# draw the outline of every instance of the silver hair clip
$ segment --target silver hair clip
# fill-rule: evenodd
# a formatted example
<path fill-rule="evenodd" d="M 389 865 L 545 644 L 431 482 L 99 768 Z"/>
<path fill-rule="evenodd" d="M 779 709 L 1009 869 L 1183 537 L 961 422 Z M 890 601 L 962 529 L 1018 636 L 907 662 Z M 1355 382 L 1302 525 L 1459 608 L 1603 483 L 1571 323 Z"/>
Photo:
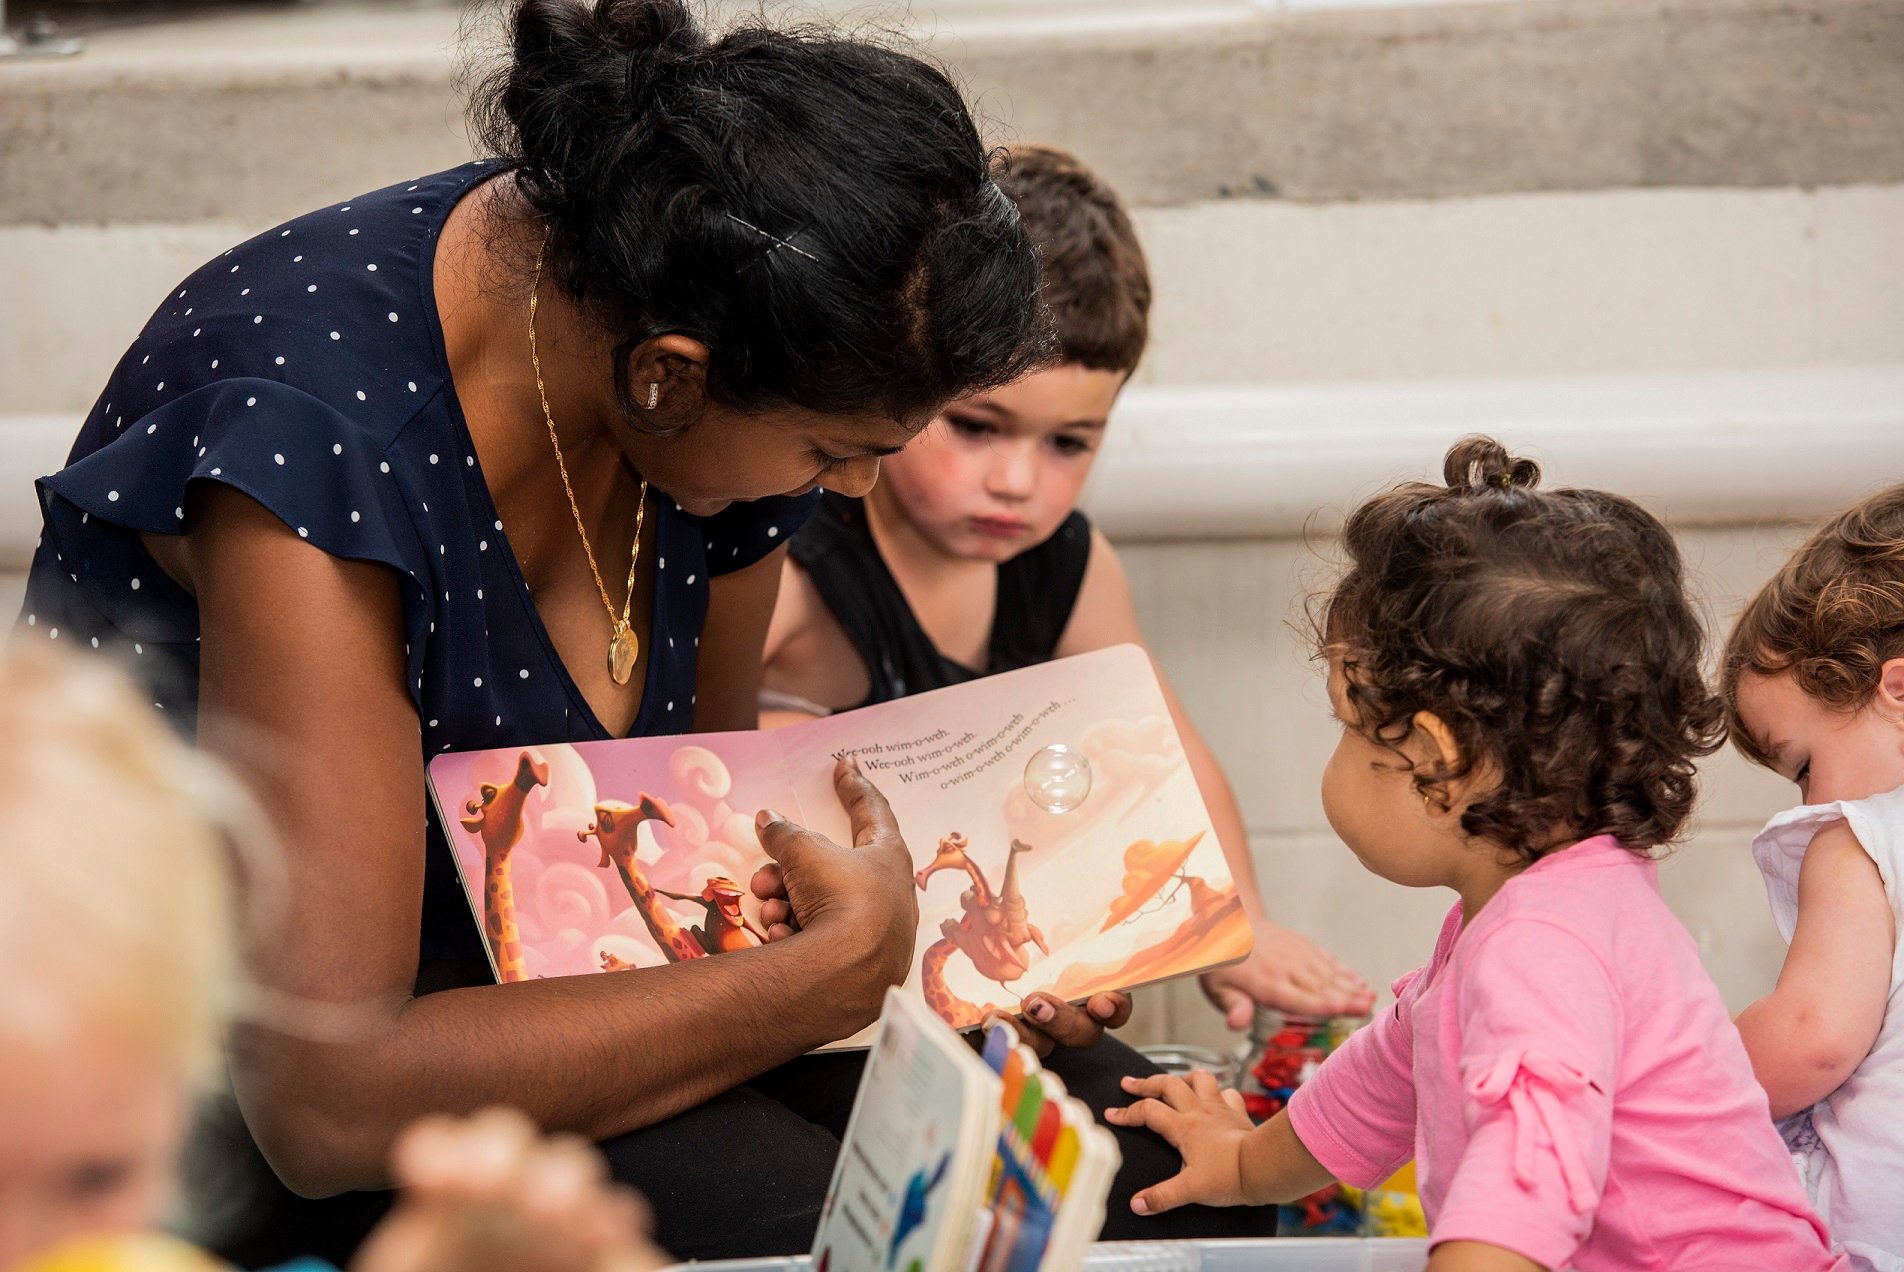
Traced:
<path fill-rule="evenodd" d="M 820 259 L 792 242 L 772 234 L 731 213 L 726 213 L 728 219 L 762 237 L 771 241 L 775 245 L 767 250 L 767 254 L 784 247 L 817 264 L 821 264 Z"/>

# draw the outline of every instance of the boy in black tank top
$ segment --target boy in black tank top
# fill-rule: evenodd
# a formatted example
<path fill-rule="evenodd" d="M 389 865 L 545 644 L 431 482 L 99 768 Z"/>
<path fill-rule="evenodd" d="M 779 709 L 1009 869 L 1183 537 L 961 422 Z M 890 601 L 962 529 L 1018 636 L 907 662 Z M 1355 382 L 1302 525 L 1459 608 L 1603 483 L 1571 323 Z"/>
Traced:
<path fill-rule="evenodd" d="M 885 461 L 881 479 L 863 500 L 831 495 L 793 541 L 766 645 L 762 725 L 767 728 L 1121 643 L 1144 643 L 1122 566 L 1110 544 L 1075 507 L 1117 396 L 1140 358 L 1147 338 L 1150 284 L 1141 248 L 1116 194 L 1072 156 L 1053 148 L 1019 145 L 1000 184 L 1016 204 L 1041 255 L 1045 289 L 1060 343 L 1059 362 L 1001 389 L 952 403 L 904 452 Z M 1256 1004 L 1316 1016 L 1365 1012 L 1374 999 L 1366 983 L 1311 941 L 1270 921 L 1261 906 L 1246 831 L 1229 783 L 1159 670 L 1160 681 L 1255 929 L 1256 947 L 1245 962 L 1205 974 L 1203 988 L 1234 1029 L 1245 1027 Z"/>

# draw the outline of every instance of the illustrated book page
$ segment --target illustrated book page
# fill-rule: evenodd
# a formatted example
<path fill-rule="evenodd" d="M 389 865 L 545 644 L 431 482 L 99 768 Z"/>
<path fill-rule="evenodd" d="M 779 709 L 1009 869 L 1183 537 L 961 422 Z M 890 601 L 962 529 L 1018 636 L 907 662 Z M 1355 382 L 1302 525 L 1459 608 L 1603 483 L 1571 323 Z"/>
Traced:
<path fill-rule="evenodd" d="M 756 811 L 771 807 L 844 845 L 852 838 L 832 780 L 837 758 L 851 754 L 889 800 L 914 858 L 921 919 L 907 986 L 955 1029 L 977 1027 L 992 1010 L 1015 1012 L 1024 995 L 1041 990 L 1070 1001 L 1192 973 L 1245 956 L 1252 938 L 1229 870 L 1145 651 L 1122 645 L 773 731 L 623 739 L 442 754 L 429 764 L 430 787 L 499 980 L 617 971 L 749 949 L 765 938 L 748 880 L 767 859 L 754 832 Z M 866 1046 L 871 1030 L 839 1044 Z"/>

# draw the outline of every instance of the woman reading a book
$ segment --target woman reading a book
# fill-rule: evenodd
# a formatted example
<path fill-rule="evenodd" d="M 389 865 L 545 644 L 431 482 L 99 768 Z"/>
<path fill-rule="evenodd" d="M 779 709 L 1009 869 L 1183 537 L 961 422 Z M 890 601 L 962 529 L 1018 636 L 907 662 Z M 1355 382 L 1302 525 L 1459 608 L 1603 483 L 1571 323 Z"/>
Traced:
<path fill-rule="evenodd" d="M 446 846 L 424 808 L 424 761 L 447 750 L 753 727 L 761 650 L 787 543 L 822 488 L 856 496 L 944 402 L 1013 379 L 1042 354 L 1035 259 L 958 93 L 945 75 L 905 53 L 812 30 L 703 33 L 678 0 L 526 0 L 513 16 L 513 56 L 479 96 L 477 118 L 490 159 L 330 205 L 233 247 L 173 288 L 111 376 L 62 471 L 41 483 L 45 528 L 20 622 L 23 636 L 119 653 L 165 716 L 249 773 L 280 823 L 294 908 L 254 956 L 256 978 L 329 1023 L 305 1035 L 248 1028 L 234 1038 L 232 1073 L 250 1132 L 280 1178 L 308 1198 L 376 1189 L 396 1130 L 422 1114 L 512 1103 L 544 1127 L 601 1141 L 620 1175 L 654 1199 L 661 1242 L 685 1257 L 787 1252 L 810 1241 L 837 1138 L 800 1116 L 768 1071 L 867 1024 L 910 961 L 917 911 L 907 852 L 876 791 L 852 770 L 838 777 L 856 832 L 844 848 L 769 818 L 761 836 L 781 862 L 787 936 L 757 950 L 621 974 L 494 985 Z M 336 1254 L 380 1204 L 358 1195 L 345 1206 L 288 1209 L 259 1222 L 284 1250 Z M 106 834 L 137 827 L 139 809 L 73 810 Z M 1088 1041 L 1103 1022 L 1068 1007 L 1049 1032 Z"/>

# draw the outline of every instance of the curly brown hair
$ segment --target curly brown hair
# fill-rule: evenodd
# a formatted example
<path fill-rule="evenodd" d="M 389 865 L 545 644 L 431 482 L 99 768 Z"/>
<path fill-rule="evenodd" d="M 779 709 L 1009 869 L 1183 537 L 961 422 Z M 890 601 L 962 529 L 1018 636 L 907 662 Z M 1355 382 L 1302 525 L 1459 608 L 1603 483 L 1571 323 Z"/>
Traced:
<path fill-rule="evenodd" d="M 1770 676 L 1789 671 L 1805 694 L 1837 710 L 1853 711 L 1869 701 L 1878 687 L 1885 661 L 1904 656 L 1904 483 L 1881 491 L 1840 513 L 1818 529 L 1744 607 L 1728 639 L 1722 664 L 1721 689 L 1733 740 L 1740 751 L 1757 764 L 1773 766 L 1761 740 L 1744 727 L 1738 712 L 1738 688 L 1742 675 Z"/>
<path fill-rule="evenodd" d="M 1680 836 L 1696 798 L 1695 761 L 1723 743 L 1722 709 L 1701 673 L 1703 628 L 1687 596 L 1679 550 L 1665 526 L 1629 499 L 1593 489 L 1538 490 L 1539 468 L 1486 437 L 1468 437 L 1447 452 L 1443 485 L 1407 482 L 1357 506 L 1343 529 L 1349 568 L 1335 586 L 1310 607 L 1317 655 L 1340 660 L 1357 730 L 1401 757 L 1419 791 L 1446 804 L 1445 785 L 1485 765 L 1499 774 L 1499 784 L 1466 807 L 1460 820 L 1466 834 L 1500 844 L 1529 860 L 1580 838 L 1609 833 L 1639 855 Z M 1461 750 L 1459 764 L 1418 768 L 1400 750 L 1421 710 L 1444 720 Z"/>

